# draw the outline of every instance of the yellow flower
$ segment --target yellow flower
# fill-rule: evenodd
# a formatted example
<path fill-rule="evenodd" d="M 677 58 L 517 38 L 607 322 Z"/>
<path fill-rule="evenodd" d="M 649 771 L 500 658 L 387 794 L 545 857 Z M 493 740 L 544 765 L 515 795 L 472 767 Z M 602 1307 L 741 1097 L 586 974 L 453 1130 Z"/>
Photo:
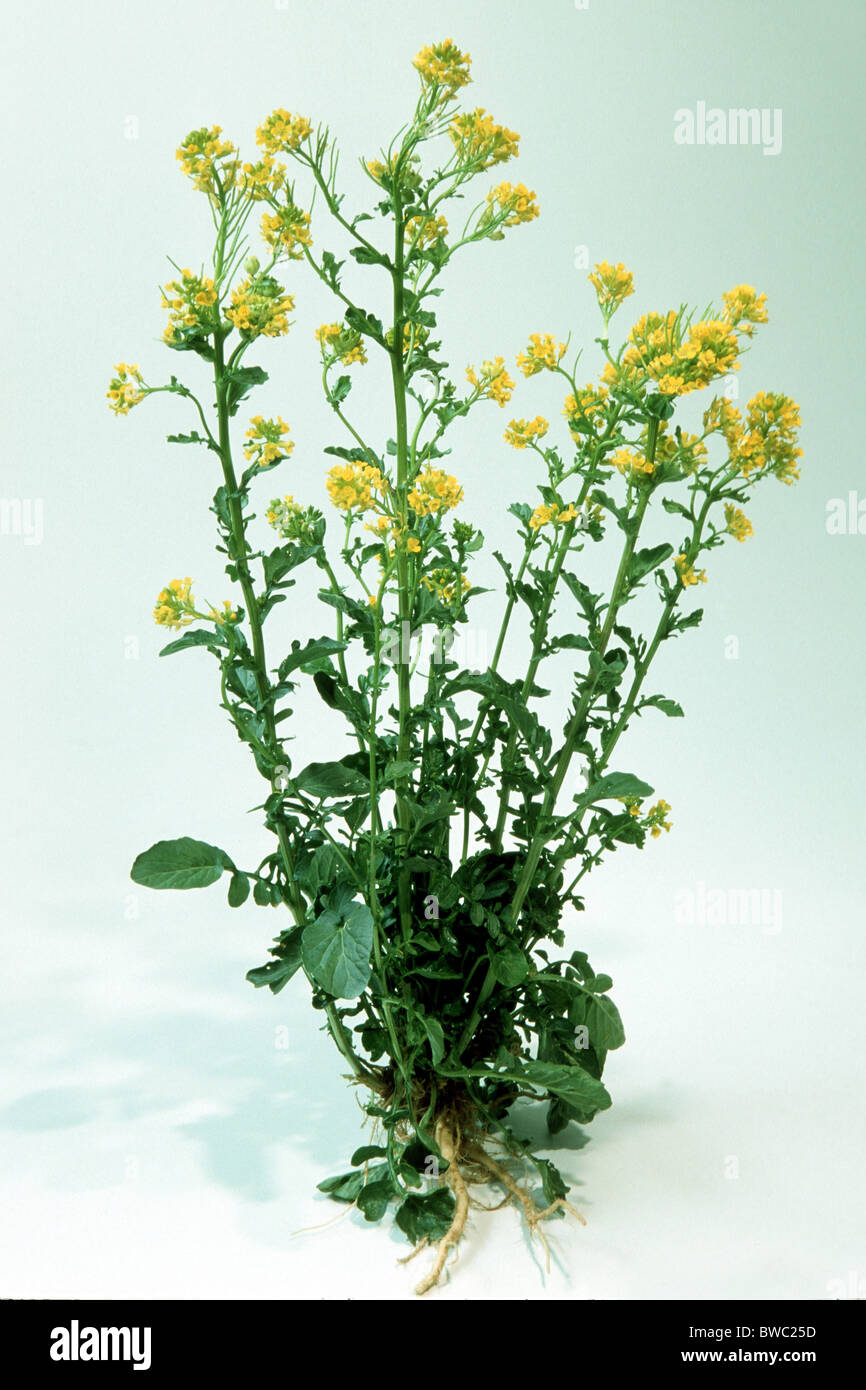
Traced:
<path fill-rule="evenodd" d="M 768 322 L 768 314 L 766 308 L 767 297 L 765 293 L 758 295 L 753 287 L 748 285 L 739 285 L 730 291 L 723 293 L 724 309 L 724 318 L 732 327 L 738 329 L 744 336 L 753 337 L 755 330 L 754 325 Z"/>
<path fill-rule="evenodd" d="M 650 808 L 644 821 L 644 825 L 649 828 L 652 838 L 658 838 L 662 830 L 669 832 L 673 824 L 665 818 L 672 808 L 665 800 L 661 799 Z"/>
<path fill-rule="evenodd" d="M 607 323 L 626 298 L 634 292 L 632 273 L 628 271 L 622 262 L 613 267 L 606 261 L 597 264 L 587 277 L 595 288 L 599 306 Z"/>
<path fill-rule="evenodd" d="M 321 513 L 316 509 L 311 507 L 303 508 L 295 502 L 292 495 L 286 495 L 281 499 L 273 499 L 265 516 L 269 524 L 281 537 L 305 544 L 313 544 L 321 539 L 322 531 L 320 525 L 323 519 Z"/>
<path fill-rule="evenodd" d="M 212 335 L 219 328 L 219 312 L 216 289 L 213 279 L 195 274 L 188 268 L 183 268 L 180 280 L 168 282 L 162 291 L 162 307 L 169 310 L 169 322 L 163 334 L 163 340 L 169 347 L 183 347 L 188 340 Z"/>
<path fill-rule="evenodd" d="M 413 487 L 408 496 L 409 504 L 418 516 L 440 513 L 455 508 L 463 498 L 463 490 L 455 478 L 441 470 L 426 465 L 415 478 Z"/>
<path fill-rule="evenodd" d="M 469 71 L 471 63 L 470 55 L 461 52 L 449 37 L 438 44 L 424 46 L 413 60 L 413 64 L 420 74 L 422 85 L 425 89 L 434 89 L 441 104 L 453 97 L 457 91 L 471 81 Z"/>
<path fill-rule="evenodd" d="M 479 228 L 495 227 L 489 234 L 492 239 L 499 239 L 503 234 L 500 229 L 531 221 L 540 215 L 535 192 L 527 189 L 524 184 L 513 185 L 506 181 L 488 191 L 487 197 L 487 205 L 479 221 Z"/>
<path fill-rule="evenodd" d="M 374 493 L 384 494 L 386 487 L 385 481 L 379 469 L 369 464 L 347 463 L 333 466 L 327 475 L 326 484 L 333 505 L 339 509 L 348 513 L 356 510 L 360 512 L 375 509 L 380 501 L 374 497 Z"/>
<path fill-rule="evenodd" d="M 448 223 L 444 216 L 426 216 L 416 215 L 407 221 L 405 229 L 405 238 L 407 242 L 414 242 L 416 246 L 422 248 L 446 237 L 448 233 Z"/>
<path fill-rule="evenodd" d="M 548 524 L 559 525 L 577 519 L 579 513 L 572 503 L 562 508 L 557 504 L 542 504 L 534 510 L 529 519 L 529 527 L 535 531 Z"/>
<path fill-rule="evenodd" d="M 299 149 L 308 139 L 312 132 L 311 122 L 305 117 L 294 115 L 281 108 L 273 112 L 256 131 L 256 143 L 271 155 L 281 151 L 286 152 Z"/>
<path fill-rule="evenodd" d="M 555 370 L 566 351 L 566 345 L 558 341 L 553 334 L 531 334 L 526 350 L 517 355 L 517 365 L 528 378 L 544 370 Z"/>
<path fill-rule="evenodd" d="M 498 124 L 484 109 L 479 107 L 473 112 L 459 113 L 453 117 L 448 133 L 455 147 L 459 164 L 481 171 L 501 162 L 505 162 L 518 154 L 519 135 Z"/>
<path fill-rule="evenodd" d="M 195 618 L 195 601 L 191 591 L 192 579 L 188 577 L 183 580 L 174 579 L 159 594 L 153 615 L 156 623 L 172 630 L 177 630 L 192 623 Z"/>
<path fill-rule="evenodd" d="M 361 335 L 344 323 L 322 324 L 314 335 L 320 344 L 325 361 L 338 359 L 345 365 L 350 365 L 354 363 L 365 364 L 368 360 Z"/>
<path fill-rule="evenodd" d="M 515 384 L 505 368 L 505 359 L 499 355 L 492 361 L 484 361 L 482 365 L 480 379 L 473 366 L 466 368 L 467 379 L 475 389 L 478 399 L 488 398 L 493 400 L 502 407 L 510 400 Z"/>
<path fill-rule="evenodd" d="M 287 316 L 294 306 L 294 299 L 283 290 L 272 277 L 260 275 L 246 280 L 236 287 L 232 294 L 231 307 L 225 311 L 225 316 L 247 340 L 260 336 L 275 337 L 287 334 L 290 325 Z"/>
<path fill-rule="evenodd" d="M 232 606 L 229 600 L 223 600 L 223 613 L 210 606 L 209 618 L 217 624 L 222 625 L 231 624 L 237 621 L 237 612 Z"/>
<path fill-rule="evenodd" d="M 293 442 L 288 438 L 290 427 L 279 415 L 275 421 L 258 415 L 251 418 L 250 427 L 246 432 L 246 439 L 250 441 L 244 448 L 244 454 L 247 459 L 261 470 L 289 457 L 295 447 Z"/>
<path fill-rule="evenodd" d="M 752 524 L 742 511 L 731 504 L 725 503 L 724 512 L 726 523 L 726 529 L 737 541 L 742 542 L 754 534 Z"/>
<path fill-rule="evenodd" d="M 645 314 L 629 331 L 629 344 L 622 356 L 622 365 L 655 381 L 659 392 L 672 396 L 684 395 L 704 388 L 714 379 L 739 369 L 739 346 L 736 334 L 728 322 L 720 319 L 703 320 L 691 326 L 683 324 L 681 315 L 672 310 L 663 316 L 655 313 Z"/>
<path fill-rule="evenodd" d="M 125 415 L 144 398 L 146 391 L 142 389 L 143 379 L 137 364 L 118 363 L 115 367 L 115 376 L 111 379 L 107 396 L 111 408 L 117 415 Z"/>
<path fill-rule="evenodd" d="M 215 126 L 192 131 L 185 139 L 176 152 L 176 158 L 180 161 L 182 170 L 192 181 L 196 188 L 214 198 L 234 185 L 240 166 L 236 148 L 231 142 L 220 140 L 222 128 Z"/>
<path fill-rule="evenodd" d="M 706 570 L 700 570 L 696 572 L 683 552 L 675 557 L 675 568 L 679 579 L 683 587 L 693 586 L 700 582 L 706 582 Z"/>
<path fill-rule="evenodd" d="M 290 201 L 272 213 L 265 213 L 262 218 L 261 229 L 263 238 L 268 245 L 274 249 L 279 248 L 289 259 L 303 259 L 303 248 L 313 246 L 310 231 L 310 216 Z"/>
<path fill-rule="evenodd" d="M 638 451 L 628 447 L 621 447 L 613 452 L 606 461 L 630 480 L 634 480 L 643 476 L 651 476 L 655 470 L 655 465 L 643 454 Z"/>
<path fill-rule="evenodd" d="M 525 449 L 528 445 L 533 444 L 547 433 L 549 422 L 540 416 L 536 416 L 532 421 L 517 419 L 511 421 L 504 434 L 505 440 L 513 447 L 517 449 Z"/>
<path fill-rule="evenodd" d="M 254 201 L 269 200 L 275 196 L 283 184 L 286 174 L 285 166 L 275 162 L 272 155 L 266 154 L 259 162 L 243 164 L 244 190 L 248 197 Z"/>
<path fill-rule="evenodd" d="M 581 441 L 581 431 L 576 427 L 580 423 L 584 423 L 590 428 L 594 427 L 595 417 L 603 415 L 609 400 L 608 392 L 604 386 L 597 387 L 591 382 L 584 387 L 566 397 L 563 412 L 569 423 L 569 429 L 573 439 L 578 443 Z"/>
<path fill-rule="evenodd" d="M 452 569 L 445 567 L 439 567 L 422 576 L 420 582 L 442 602 L 448 606 L 461 601 L 472 585 L 465 574 L 458 578 Z"/>

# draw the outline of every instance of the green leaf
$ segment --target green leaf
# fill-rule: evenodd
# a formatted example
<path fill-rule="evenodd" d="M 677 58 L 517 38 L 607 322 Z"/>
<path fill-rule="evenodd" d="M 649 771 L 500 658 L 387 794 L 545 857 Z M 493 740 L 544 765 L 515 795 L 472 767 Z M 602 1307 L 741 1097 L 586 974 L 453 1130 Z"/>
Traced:
<path fill-rule="evenodd" d="M 228 904 L 232 907 L 239 907 L 245 902 L 249 895 L 250 889 L 249 879 L 245 873 L 235 873 L 231 878 L 228 891 Z"/>
<path fill-rule="evenodd" d="M 346 1173 L 328 1178 L 317 1184 L 317 1189 L 325 1193 L 334 1200 L 351 1203 L 355 1201 L 367 1182 L 375 1183 L 381 1180 L 388 1171 L 387 1164 L 374 1165 L 366 1174 L 362 1170 Z"/>
<path fill-rule="evenodd" d="M 569 1190 L 559 1170 L 551 1161 L 543 1159 L 533 1159 L 538 1169 L 541 1177 L 544 1196 L 548 1205 L 553 1204 L 558 1199 L 566 1197 Z"/>
<path fill-rule="evenodd" d="M 615 1004 L 606 994 L 596 993 L 596 982 L 589 986 L 577 986 L 581 992 L 576 995 L 569 1006 L 568 1019 L 571 1026 L 586 1025 L 589 1044 L 596 1052 L 613 1050 L 622 1046 L 625 1041 L 625 1032 L 619 1012 Z M 602 983 L 606 983 L 606 977 L 599 977 Z"/>
<path fill-rule="evenodd" d="M 577 798 L 577 803 L 583 807 L 605 799 L 616 799 L 629 796 L 644 797 L 653 794 L 653 788 L 632 774 L 614 772 L 602 777 Z"/>
<path fill-rule="evenodd" d="M 442 1061 L 445 1055 L 445 1042 L 443 1029 L 441 1023 L 437 1020 L 423 1015 L 421 1020 L 430 1043 L 433 1063 L 437 1065 Z"/>
<path fill-rule="evenodd" d="M 491 967 L 494 975 L 498 982 L 507 987 L 515 987 L 525 979 L 529 968 L 527 958 L 519 946 L 514 942 L 507 942 L 504 947 L 493 955 L 491 961 Z"/>
<path fill-rule="evenodd" d="M 159 656 L 166 656 L 193 647 L 204 646 L 214 649 L 220 646 L 227 647 L 228 642 L 225 636 L 217 630 L 212 631 L 196 629 L 173 641 L 160 650 Z"/>
<path fill-rule="evenodd" d="M 532 1061 L 524 1065 L 520 1070 L 519 1079 L 550 1092 L 584 1112 L 589 1108 L 594 1112 L 611 1106 L 611 1098 L 604 1085 L 579 1066 Z"/>
<path fill-rule="evenodd" d="M 660 695 L 656 695 L 641 701 L 640 708 L 649 706 L 657 708 L 670 717 L 684 717 L 684 712 L 681 706 L 676 702 Z"/>
<path fill-rule="evenodd" d="M 352 1156 L 350 1162 L 353 1167 L 363 1164 L 372 1158 L 386 1157 L 387 1151 L 384 1147 L 375 1145 L 369 1145 L 358 1148 Z"/>
<path fill-rule="evenodd" d="M 658 546 L 637 551 L 632 557 L 629 564 L 627 578 L 630 583 L 635 583 L 662 563 L 674 553 L 674 547 L 667 542 Z"/>
<path fill-rule="evenodd" d="M 341 761 L 329 763 L 311 763 L 298 774 L 295 783 L 299 789 L 319 799 L 354 796 L 369 792 L 369 780 L 350 767 L 345 766 Z"/>
<path fill-rule="evenodd" d="M 411 1194 L 405 1198 L 395 1215 L 395 1223 L 408 1237 L 412 1243 L 416 1244 L 426 1237 L 428 1241 L 434 1242 L 444 1237 L 452 1222 L 455 1209 L 455 1200 L 450 1188 L 443 1187 L 426 1194 Z"/>
<path fill-rule="evenodd" d="M 357 1195 L 357 1206 L 363 1212 L 366 1222 L 377 1222 L 383 1217 L 394 1194 L 394 1187 L 392 1178 L 390 1174 L 375 1182 L 368 1182 Z"/>
<path fill-rule="evenodd" d="M 245 978 L 256 987 L 268 986 L 274 994 L 279 993 L 301 966 L 301 940 L 303 928 L 297 926 L 281 934 L 276 946 L 271 948 L 276 959 L 269 961 L 263 966 L 249 970 Z"/>
<path fill-rule="evenodd" d="M 345 650 L 348 644 L 343 641 L 327 637 L 317 639 L 310 639 L 303 648 L 295 641 L 290 652 L 280 665 L 279 670 L 280 680 L 284 679 L 293 671 L 312 662 L 318 661 Z"/>
<path fill-rule="evenodd" d="M 340 914 L 332 908 L 326 909 L 303 933 L 302 952 L 305 967 L 319 985 L 335 998 L 355 999 L 360 995 L 369 981 L 373 933 L 373 918 L 365 904 L 352 902 Z"/>
<path fill-rule="evenodd" d="M 226 397 L 227 408 L 230 415 L 235 415 L 241 403 L 246 397 L 253 386 L 264 384 L 268 379 L 268 374 L 259 366 L 238 366 L 227 370 L 223 378 L 228 387 Z"/>
<path fill-rule="evenodd" d="M 134 882 L 155 889 L 188 889 L 204 887 L 216 882 L 226 869 L 234 870 L 234 866 L 224 851 L 206 843 L 186 837 L 158 842 L 137 857 L 130 873 Z"/>
<path fill-rule="evenodd" d="M 181 433 L 167 436 L 167 442 L 179 444 L 204 444 L 208 443 L 207 439 L 196 431 L 186 434 Z"/>

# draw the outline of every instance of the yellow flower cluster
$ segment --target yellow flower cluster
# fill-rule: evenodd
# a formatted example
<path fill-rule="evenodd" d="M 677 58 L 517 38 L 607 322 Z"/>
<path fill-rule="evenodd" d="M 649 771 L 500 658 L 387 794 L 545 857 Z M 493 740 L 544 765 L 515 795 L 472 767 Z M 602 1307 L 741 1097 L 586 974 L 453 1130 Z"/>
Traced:
<path fill-rule="evenodd" d="M 286 173 L 285 166 L 275 162 L 271 155 L 265 155 L 263 159 L 255 163 L 244 163 L 243 168 L 245 192 L 254 202 L 273 198 L 282 186 Z"/>
<path fill-rule="evenodd" d="M 765 293 L 757 295 L 754 287 L 747 285 L 740 285 L 729 291 L 723 293 L 724 310 L 723 317 L 734 328 L 738 329 L 744 336 L 753 337 L 755 330 L 753 325 L 766 323 L 769 319 L 766 307 L 767 297 Z"/>
<path fill-rule="evenodd" d="M 414 242 L 417 246 L 422 248 L 446 237 L 448 233 L 448 223 L 444 216 L 428 216 L 416 215 L 407 221 L 405 229 L 405 240 L 410 243 Z"/>
<path fill-rule="evenodd" d="M 480 107 L 471 112 L 460 113 L 454 116 L 448 132 L 456 151 L 459 165 L 471 167 L 479 172 L 517 156 L 520 138 L 518 134 L 496 123 L 490 114 Z"/>
<path fill-rule="evenodd" d="M 592 428 L 595 417 L 603 415 L 609 400 L 608 392 L 604 386 L 596 387 L 595 383 L 589 382 L 575 394 L 568 394 L 564 404 L 563 413 L 567 418 L 571 435 L 578 444 L 581 439 L 581 432 L 574 427 L 578 420 L 586 421 Z"/>
<path fill-rule="evenodd" d="M 254 279 L 247 279 L 235 288 L 232 294 L 231 307 L 226 310 L 226 317 L 245 338 L 252 339 L 260 336 L 277 337 L 286 334 L 289 330 L 288 314 L 294 306 L 294 299 L 283 290 L 271 276 L 258 276 Z"/>
<path fill-rule="evenodd" d="M 394 178 L 396 167 L 400 161 L 400 188 L 405 191 L 417 189 L 421 182 L 419 157 L 412 155 L 406 157 L 395 154 L 390 157 L 388 165 L 377 159 L 370 159 L 365 161 L 366 170 L 376 182 L 383 185 Z"/>
<path fill-rule="evenodd" d="M 508 182 L 504 182 L 489 190 L 487 197 L 487 207 L 482 215 L 479 225 L 483 227 L 495 221 L 498 227 L 513 226 L 533 220 L 540 215 L 540 208 L 536 201 L 536 193 L 522 184 L 514 185 Z M 502 234 L 496 231 L 490 234 L 494 238 Z"/>
<path fill-rule="evenodd" d="M 737 541 L 742 542 L 754 534 L 752 524 L 742 511 L 742 510 L 727 502 L 724 507 L 724 512 L 726 523 L 726 529 Z"/>
<path fill-rule="evenodd" d="M 267 521 L 281 537 L 305 544 L 312 544 L 316 539 L 317 525 L 322 519 L 321 513 L 311 507 L 303 508 L 295 502 L 292 495 L 286 495 L 281 499 L 273 499 L 265 515 Z"/>
<path fill-rule="evenodd" d="M 125 415 L 144 398 L 145 391 L 141 389 L 143 379 L 137 364 L 117 363 L 114 370 L 116 374 L 111 380 L 107 394 L 111 409 L 118 415 Z"/>
<path fill-rule="evenodd" d="M 695 571 L 683 552 L 675 557 L 675 568 L 679 579 L 683 587 L 693 586 L 701 582 L 706 582 L 706 570 Z"/>
<path fill-rule="evenodd" d="M 246 459 L 261 469 L 269 467 L 289 457 L 295 447 L 294 442 L 289 439 L 290 426 L 279 416 L 274 420 L 257 415 L 251 418 L 250 427 L 246 432 L 246 439 L 250 441 L 243 449 Z"/>
<path fill-rule="evenodd" d="M 796 446 L 797 434 L 801 421 L 799 407 L 789 396 L 776 393 L 758 392 L 748 403 L 746 417 L 742 427 L 731 441 L 731 463 L 737 463 L 746 477 L 757 470 L 771 472 L 785 484 L 790 485 L 800 477 L 798 459 L 802 457 L 803 450 Z"/>
<path fill-rule="evenodd" d="M 446 605 L 450 605 L 463 598 L 471 587 L 470 582 L 465 574 L 460 576 L 459 583 L 454 571 L 446 567 L 441 567 L 430 571 L 421 577 L 421 583 Z"/>
<path fill-rule="evenodd" d="M 550 523 L 558 525 L 577 519 L 579 515 L 578 511 L 572 503 L 561 509 L 557 504 L 542 504 L 534 510 L 529 519 L 529 527 L 535 531 Z"/>
<path fill-rule="evenodd" d="M 629 447 L 621 447 L 610 454 L 606 461 L 630 480 L 635 480 L 645 476 L 651 476 L 655 470 L 655 464 L 642 453 Z"/>
<path fill-rule="evenodd" d="M 240 166 L 236 148 L 231 142 L 220 139 L 222 128 L 218 126 L 191 131 L 176 152 L 176 158 L 180 161 L 182 170 L 193 182 L 195 188 L 212 196 L 234 185 Z"/>
<path fill-rule="evenodd" d="M 169 282 L 162 291 L 162 307 L 169 310 L 169 322 L 163 334 L 163 341 L 170 346 L 175 346 L 183 341 L 188 334 L 211 335 L 219 326 L 219 312 L 216 288 L 212 278 L 195 275 L 188 267 L 181 270 L 181 280 Z"/>
<path fill-rule="evenodd" d="M 613 267 L 606 261 L 597 264 L 587 277 L 595 288 L 599 306 L 607 323 L 626 298 L 634 292 L 632 273 L 628 271 L 622 262 Z"/>
<path fill-rule="evenodd" d="M 338 359 L 346 366 L 354 363 L 365 364 L 368 360 L 361 335 L 344 323 L 322 324 L 315 332 L 315 336 L 322 349 L 323 357 L 331 360 Z"/>
<path fill-rule="evenodd" d="M 470 76 L 471 56 L 461 52 L 452 39 L 448 38 L 438 44 L 428 45 L 421 49 L 412 62 L 420 75 L 422 84 L 426 88 L 438 88 L 443 102 L 454 96 L 458 90 L 466 85 L 472 80 Z"/>
<path fill-rule="evenodd" d="M 652 806 L 647 813 L 644 824 L 648 827 L 653 838 L 658 838 L 662 830 L 669 832 L 673 823 L 665 819 L 672 808 L 665 800 L 661 799 Z"/>
<path fill-rule="evenodd" d="M 671 396 L 681 396 L 704 388 L 714 379 L 739 369 L 737 336 L 730 324 L 720 319 L 703 320 L 684 330 L 680 315 L 672 310 L 663 316 L 655 313 L 645 314 L 629 332 L 629 345 L 622 356 L 622 365 L 655 381 L 659 392 Z M 611 382 L 611 363 L 602 375 L 604 380 Z M 614 369 L 612 379 L 616 379 L 617 373 Z"/>
<path fill-rule="evenodd" d="M 566 351 L 566 345 L 558 341 L 553 334 L 531 334 L 525 352 L 520 352 L 517 357 L 517 365 L 527 378 L 544 370 L 555 370 Z"/>
<path fill-rule="evenodd" d="M 272 213 L 263 215 L 261 226 L 262 237 L 273 250 L 279 248 L 284 255 L 291 259 L 303 259 L 303 248 L 312 246 L 309 215 L 290 201 Z"/>
<path fill-rule="evenodd" d="M 326 484 L 330 498 L 334 506 L 347 513 L 371 510 L 377 505 L 378 499 L 374 497 L 374 493 L 385 494 L 386 483 L 380 470 L 373 465 L 357 463 L 347 463 L 333 466 L 327 475 Z"/>
<path fill-rule="evenodd" d="M 416 476 L 412 490 L 408 494 L 408 503 L 416 514 L 420 516 L 440 513 L 455 508 L 463 498 L 463 491 L 456 478 L 439 469 L 426 465 Z"/>
<path fill-rule="evenodd" d="M 281 151 L 297 150 L 308 139 L 312 132 L 311 122 L 305 117 L 294 115 L 281 108 L 273 112 L 256 131 L 256 143 L 271 155 Z"/>
<path fill-rule="evenodd" d="M 234 609 L 229 600 L 223 600 L 223 610 L 221 613 L 210 605 L 208 616 L 211 620 L 220 625 L 228 623 L 233 623 L 237 621 L 237 611 Z"/>
<path fill-rule="evenodd" d="M 511 421 L 504 434 L 504 438 L 514 449 L 524 449 L 529 445 L 534 444 L 548 432 L 549 422 L 540 416 L 536 416 L 533 420 L 515 419 Z"/>
<path fill-rule="evenodd" d="M 191 591 L 192 580 L 188 577 L 183 580 L 174 579 L 159 594 L 153 615 L 155 623 L 173 630 L 177 630 L 192 623 L 196 617 L 195 601 Z"/>
<path fill-rule="evenodd" d="M 482 362 L 480 379 L 473 366 L 466 368 L 467 379 L 475 389 L 478 398 L 490 398 L 502 407 L 510 400 L 515 384 L 505 368 L 505 359 L 500 356 L 491 361 Z"/>

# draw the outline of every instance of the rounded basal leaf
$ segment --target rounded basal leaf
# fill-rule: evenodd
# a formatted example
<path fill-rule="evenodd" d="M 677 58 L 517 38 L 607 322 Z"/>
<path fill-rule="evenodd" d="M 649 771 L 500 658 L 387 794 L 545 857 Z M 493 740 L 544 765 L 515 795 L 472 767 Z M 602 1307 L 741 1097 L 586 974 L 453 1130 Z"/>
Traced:
<path fill-rule="evenodd" d="M 414 1244 L 426 1237 L 431 1243 L 441 1239 L 450 1227 L 455 1212 L 455 1199 L 449 1188 L 444 1187 L 427 1194 L 412 1194 L 406 1197 L 396 1213 L 395 1222 Z"/>
<path fill-rule="evenodd" d="M 368 908 L 362 903 L 349 903 L 340 914 L 329 908 L 303 932 L 302 953 L 305 968 L 321 987 L 336 998 L 353 999 L 358 997 L 366 986 L 370 975 L 370 959 L 372 948 L 373 919 Z"/>
<path fill-rule="evenodd" d="M 224 851 L 206 843 L 186 837 L 158 842 L 137 857 L 130 872 L 133 881 L 153 889 L 188 889 L 205 887 L 215 883 L 226 869 L 233 870 L 234 866 Z"/>

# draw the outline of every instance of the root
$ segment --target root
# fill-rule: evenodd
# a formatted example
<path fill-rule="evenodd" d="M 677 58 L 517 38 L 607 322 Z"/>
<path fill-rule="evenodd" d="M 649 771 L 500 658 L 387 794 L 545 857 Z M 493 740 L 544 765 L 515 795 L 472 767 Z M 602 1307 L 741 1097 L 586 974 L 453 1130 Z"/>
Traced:
<path fill-rule="evenodd" d="M 566 1210 L 586 1226 L 585 1220 L 576 1208 L 564 1198 L 558 1198 L 546 1208 L 539 1208 L 526 1188 L 521 1186 L 510 1174 L 479 1145 L 473 1145 L 468 1151 L 467 1156 L 494 1177 L 506 1190 L 506 1201 L 512 1196 L 522 1207 L 531 1237 L 538 1234 L 545 1252 L 546 1271 L 550 1273 L 550 1248 L 545 1234 L 540 1223 L 560 1209 Z"/>
<path fill-rule="evenodd" d="M 459 1126 L 452 1128 L 448 1121 L 440 1120 L 436 1128 L 436 1139 L 443 1156 L 449 1164 L 445 1177 L 455 1196 L 456 1206 L 451 1226 L 438 1243 L 436 1259 L 430 1271 L 416 1287 L 416 1293 L 421 1296 L 437 1284 L 445 1266 L 449 1248 L 456 1249 L 465 1227 L 469 1209 L 469 1197 L 467 1188 L 459 1167 L 459 1157 L 461 1141 Z"/>

